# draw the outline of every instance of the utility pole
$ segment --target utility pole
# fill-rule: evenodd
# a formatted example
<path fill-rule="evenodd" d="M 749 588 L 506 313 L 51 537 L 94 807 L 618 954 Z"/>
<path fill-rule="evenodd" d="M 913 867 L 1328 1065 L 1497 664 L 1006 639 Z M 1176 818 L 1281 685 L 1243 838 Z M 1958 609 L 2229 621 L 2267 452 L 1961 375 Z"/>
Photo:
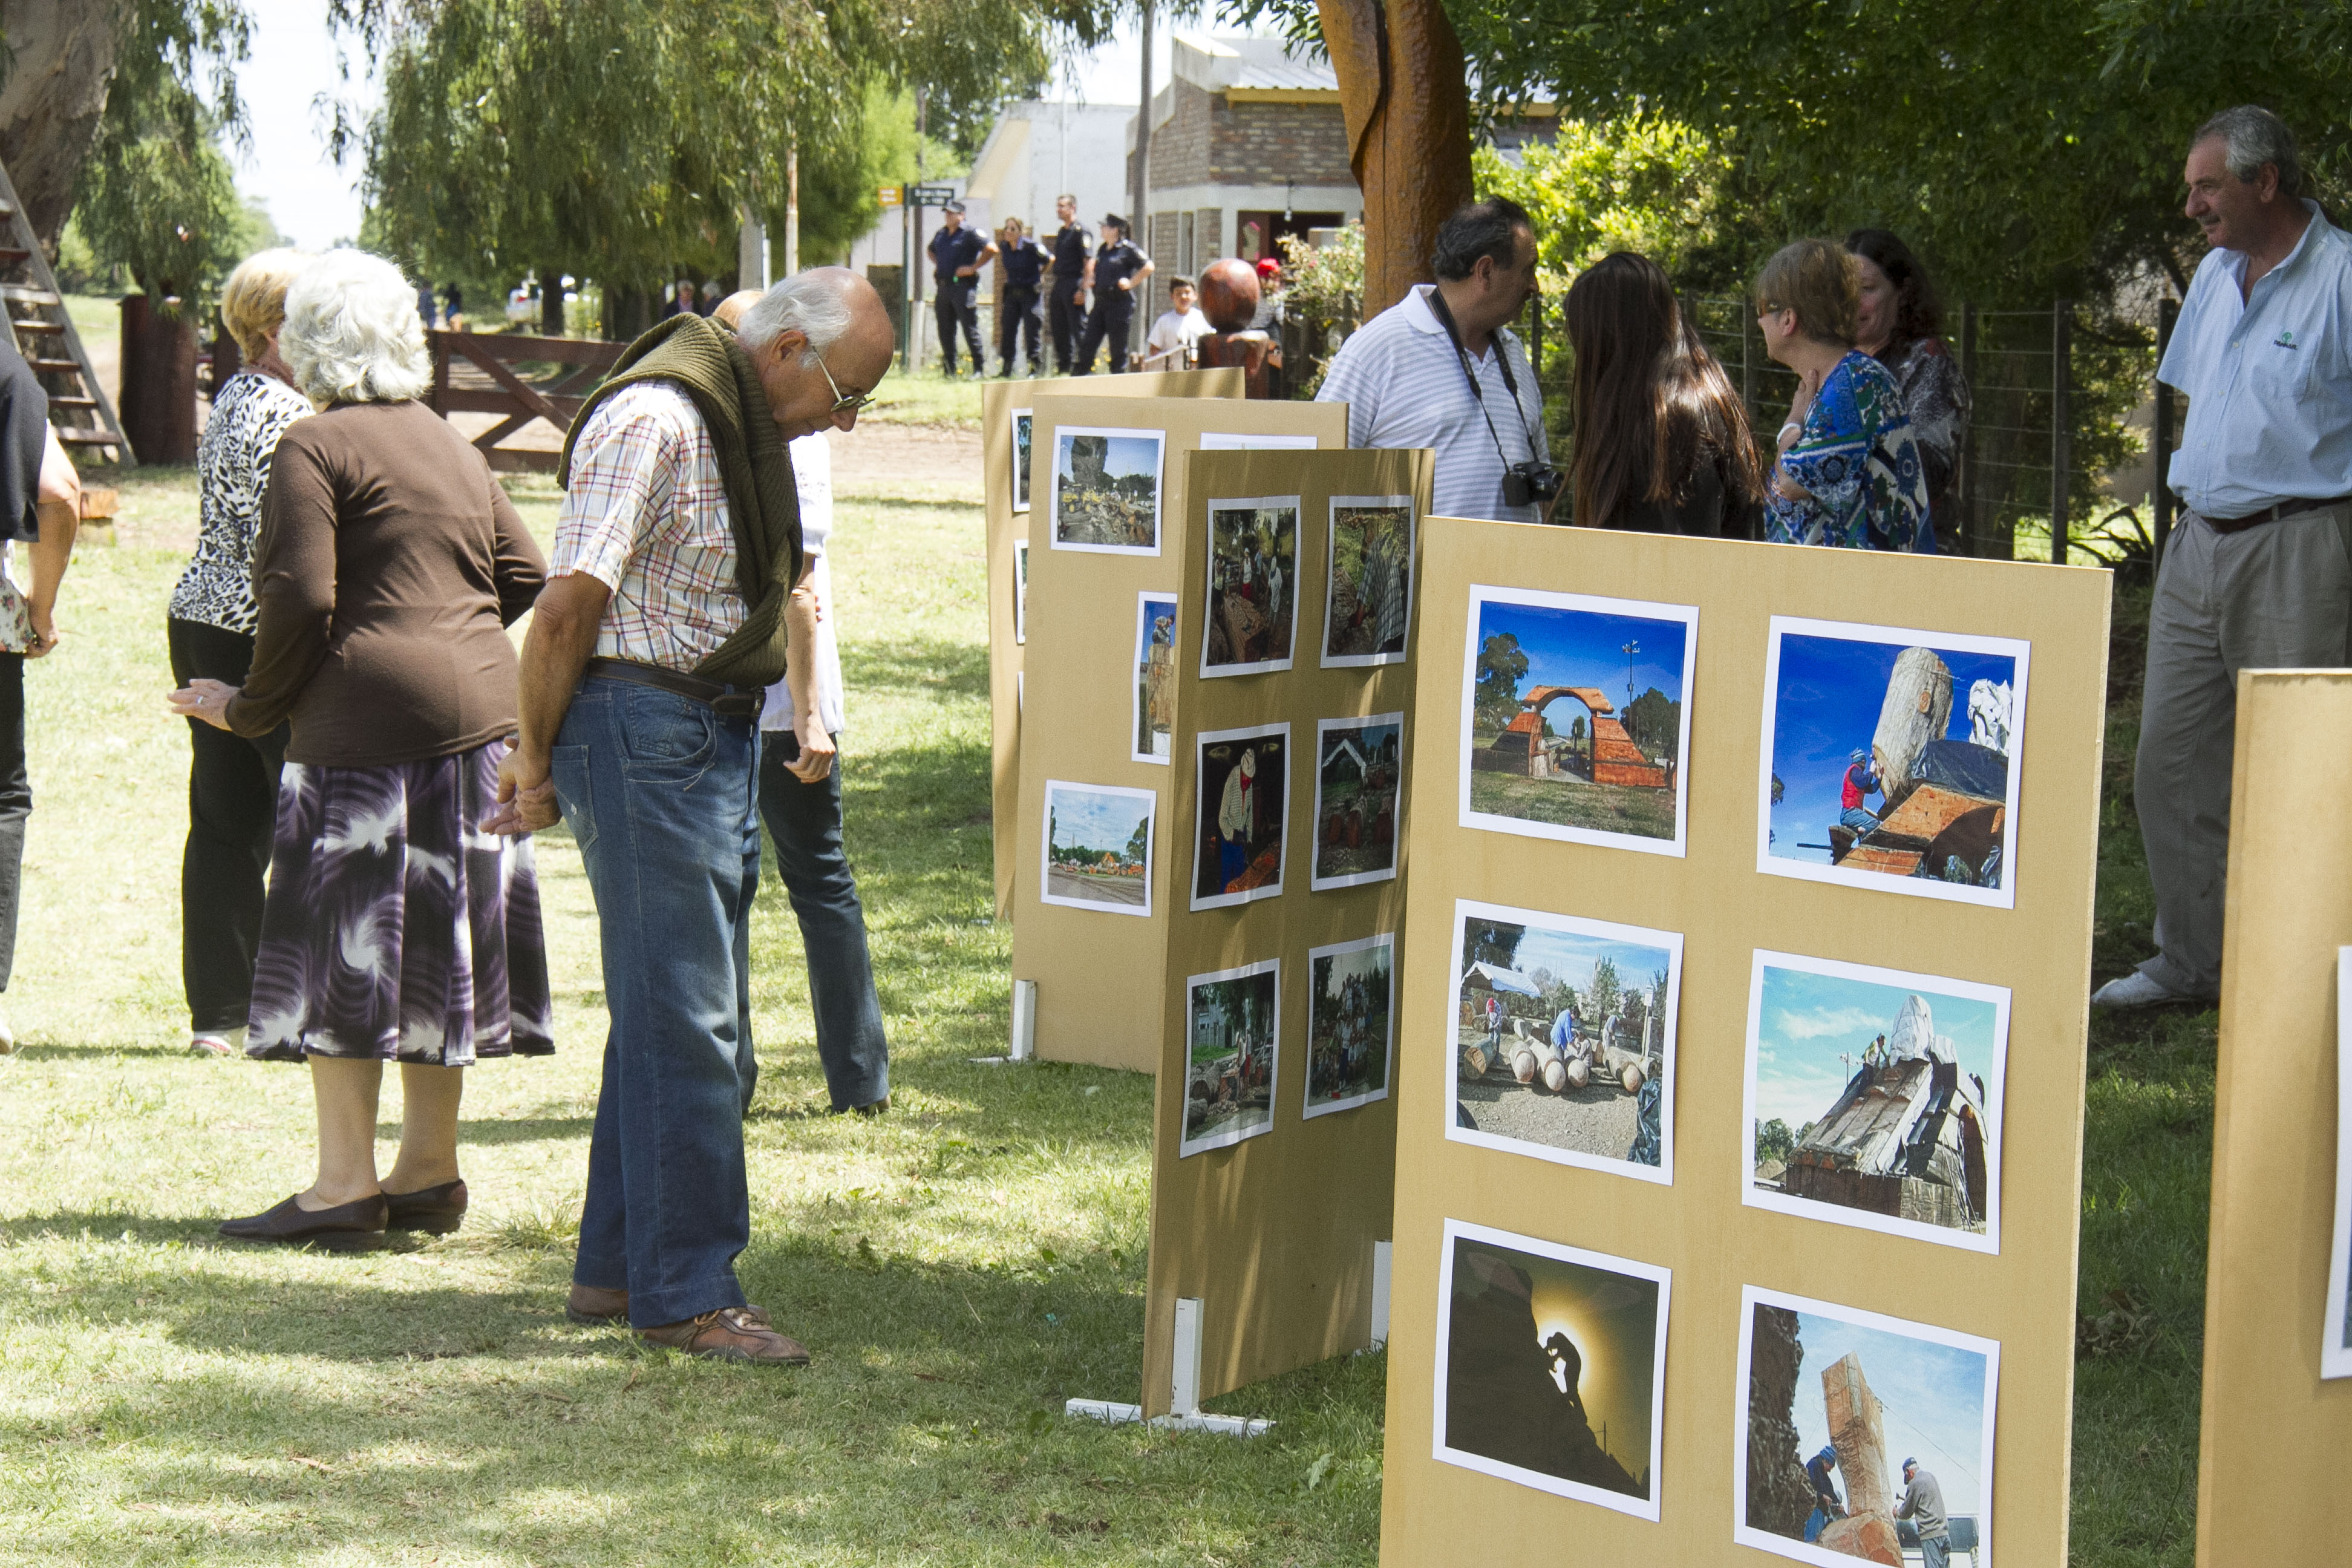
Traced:
<path fill-rule="evenodd" d="M 1634 699 L 1633 688 L 1634 680 L 1634 657 L 1640 652 L 1638 640 L 1623 644 L 1621 650 L 1628 657 L 1627 705 L 1628 716 Z"/>
<path fill-rule="evenodd" d="M 1140 92 L 1136 128 L 1129 216 L 1134 227 L 1127 237 L 1139 246 L 1145 246 L 1153 85 L 1154 9 L 1150 0 L 1144 0 L 1140 13 Z"/>
<path fill-rule="evenodd" d="M 787 153 L 787 199 L 785 223 L 783 271 L 786 277 L 796 274 L 800 268 L 799 247 L 800 212 L 799 207 L 799 174 L 796 143 Z"/>

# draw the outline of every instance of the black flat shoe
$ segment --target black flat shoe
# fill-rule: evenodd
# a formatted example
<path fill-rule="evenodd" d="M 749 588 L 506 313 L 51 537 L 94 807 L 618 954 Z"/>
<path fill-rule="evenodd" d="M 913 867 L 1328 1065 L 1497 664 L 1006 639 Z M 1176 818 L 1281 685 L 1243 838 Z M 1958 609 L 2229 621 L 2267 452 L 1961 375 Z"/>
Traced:
<path fill-rule="evenodd" d="M 458 1231 L 468 1205 L 468 1193 L 464 1180 L 458 1180 L 407 1194 L 383 1194 L 388 1209 L 386 1230 L 447 1234 Z"/>
<path fill-rule="evenodd" d="M 218 1228 L 221 1235 L 233 1238 L 291 1246 L 314 1246 L 327 1251 L 350 1252 L 380 1250 L 386 1246 L 386 1199 L 380 1194 L 349 1204 L 320 1211 L 303 1210 L 292 1196 L 263 1214 L 223 1222 Z"/>

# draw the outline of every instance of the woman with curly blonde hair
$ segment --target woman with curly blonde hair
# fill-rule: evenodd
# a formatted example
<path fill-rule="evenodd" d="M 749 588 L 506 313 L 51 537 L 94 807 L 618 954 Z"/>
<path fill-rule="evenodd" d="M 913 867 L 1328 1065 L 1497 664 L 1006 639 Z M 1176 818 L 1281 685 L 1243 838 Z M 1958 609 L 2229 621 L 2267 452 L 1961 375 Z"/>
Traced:
<path fill-rule="evenodd" d="M 388 1229 L 456 1230 L 468 1201 L 455 1154 L 462 1068 L 486 1057 L 551 1052 L 550 999 L 530 842 L 480 834 L 517 715 L 517 658 L 504 628 L 531 606 L 545 575 L 541 555 L 478 451 L 421 402 L 431 371 L 413 289 L 389 262 L 339 249 L 303 271 L 286 291 L 280 348 L 297 385 L 322 412 L 290 425 L 278 442 L 253 557 L 257 629 L 250 672 L 240 687 L 198 678 L 171 695 L 175 710 L 247 738 L 289 724 L 270 883 L 262 919 L 245 1051 L 257 1058 L 310 1062 L 320 1136 L 317 1182 L 263 1214 L 224 1223 L 225 1236 L 349 1251 L 382 1247 Z M 384 1061 L 402 1066 L 403 1134 L 394 1167 L 379 1182 L 373 1159 L 378 1092 Z"/>

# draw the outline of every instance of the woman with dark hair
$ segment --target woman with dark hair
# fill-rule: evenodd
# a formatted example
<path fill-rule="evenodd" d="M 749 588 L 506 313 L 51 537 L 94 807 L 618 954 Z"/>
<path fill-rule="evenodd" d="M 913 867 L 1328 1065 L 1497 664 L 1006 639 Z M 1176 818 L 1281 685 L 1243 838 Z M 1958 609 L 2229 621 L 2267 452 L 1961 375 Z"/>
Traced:
<path fill-rule="evenodd" d="M 1719 364 L 1685 323 L 1665 272 L 1646 257 L 1619 251 L 1583 271 L 1567 294 L 1566 321 L 1574 357 L 1574 519 L 1581 526 L 1749 538 L 1764 491 L 1756 447 L 1744 407 Z"/>
<path fill-rule="evenodd" d="M 1932 552 L 1938 531 L 1947 542 L 1957 538 L 1950 491 L 1957 467 L 1959 441 L 1971 412 L 1971 395 L 1961 368 L 1940 336 L 1940 306 L 1931 282 L 1907 246 L 1895 233 L 1863 227 L 1847 236 L 1844 247 L 1856 258 L 1859 289 L 1855 348 L 1885 366 L 1899 385 L 1919 451 L 1930 500 L 1929 523 L 1919 547 Z"/>

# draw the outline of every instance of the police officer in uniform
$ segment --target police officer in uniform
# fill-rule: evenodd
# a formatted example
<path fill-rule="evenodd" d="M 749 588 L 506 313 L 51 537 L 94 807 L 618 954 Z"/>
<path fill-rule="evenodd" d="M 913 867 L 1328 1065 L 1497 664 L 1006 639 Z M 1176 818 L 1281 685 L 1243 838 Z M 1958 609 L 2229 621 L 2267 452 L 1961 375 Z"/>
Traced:
<path fill-rule="evenodd" d="M 934 264 L 935 317 L 939 332 L 943 374 L 956 374 L 956 335 L 960 325 L 975 376 L 985 374 L 985 366 L 979 331 L 976 294 L 979 269 L 997 255 L 996 244 L 963 225 L 964 205 L 952 200 L 943 207 L 943 226 L 932 237 L 928 248 Z"/>
<path fill-rule="evenodd" d="M 1042 375 L 1042 356 L 1039 333 L 1039 289 L 1048 258 L 1017 216 L 1006 219 L 999 237 L 999 258 L 1004 269 L 1005 284 L 1000 307 L 999 339 L 1000 374 L 1008 379 L 1014 375 L 1016 351 L 1024 336 L 1031 377 Z"/>
<path fill-rule="evenodd" d="M 1051 270 L 1048 319 L 1058 374 L 1071 374 L 1076 346 L 1083 332 L 1087 312 L 1086 290 L 1090 287 L 1092 236 L 1076 218 L 1076 205 L 1074 195 L 1065 194 L 1056 199 L 1056 214 L 1060 226 L 1050 241 Z"/>
<path fill-rule="evenodd" d="M 1091 374 L 1097 352 L 1108 342 L 1111 350 L 1111 372 L 1127 372 L 1137 291 L 1155 268 L 1151 259 L 1128 238 L 1128 221 L 1117 215 L 1107 215 L 1101 223 L 1105 237 L 1093 259 L 1091 282 L 1097 296 L 1078 351 L 1075 374 Z"/>

